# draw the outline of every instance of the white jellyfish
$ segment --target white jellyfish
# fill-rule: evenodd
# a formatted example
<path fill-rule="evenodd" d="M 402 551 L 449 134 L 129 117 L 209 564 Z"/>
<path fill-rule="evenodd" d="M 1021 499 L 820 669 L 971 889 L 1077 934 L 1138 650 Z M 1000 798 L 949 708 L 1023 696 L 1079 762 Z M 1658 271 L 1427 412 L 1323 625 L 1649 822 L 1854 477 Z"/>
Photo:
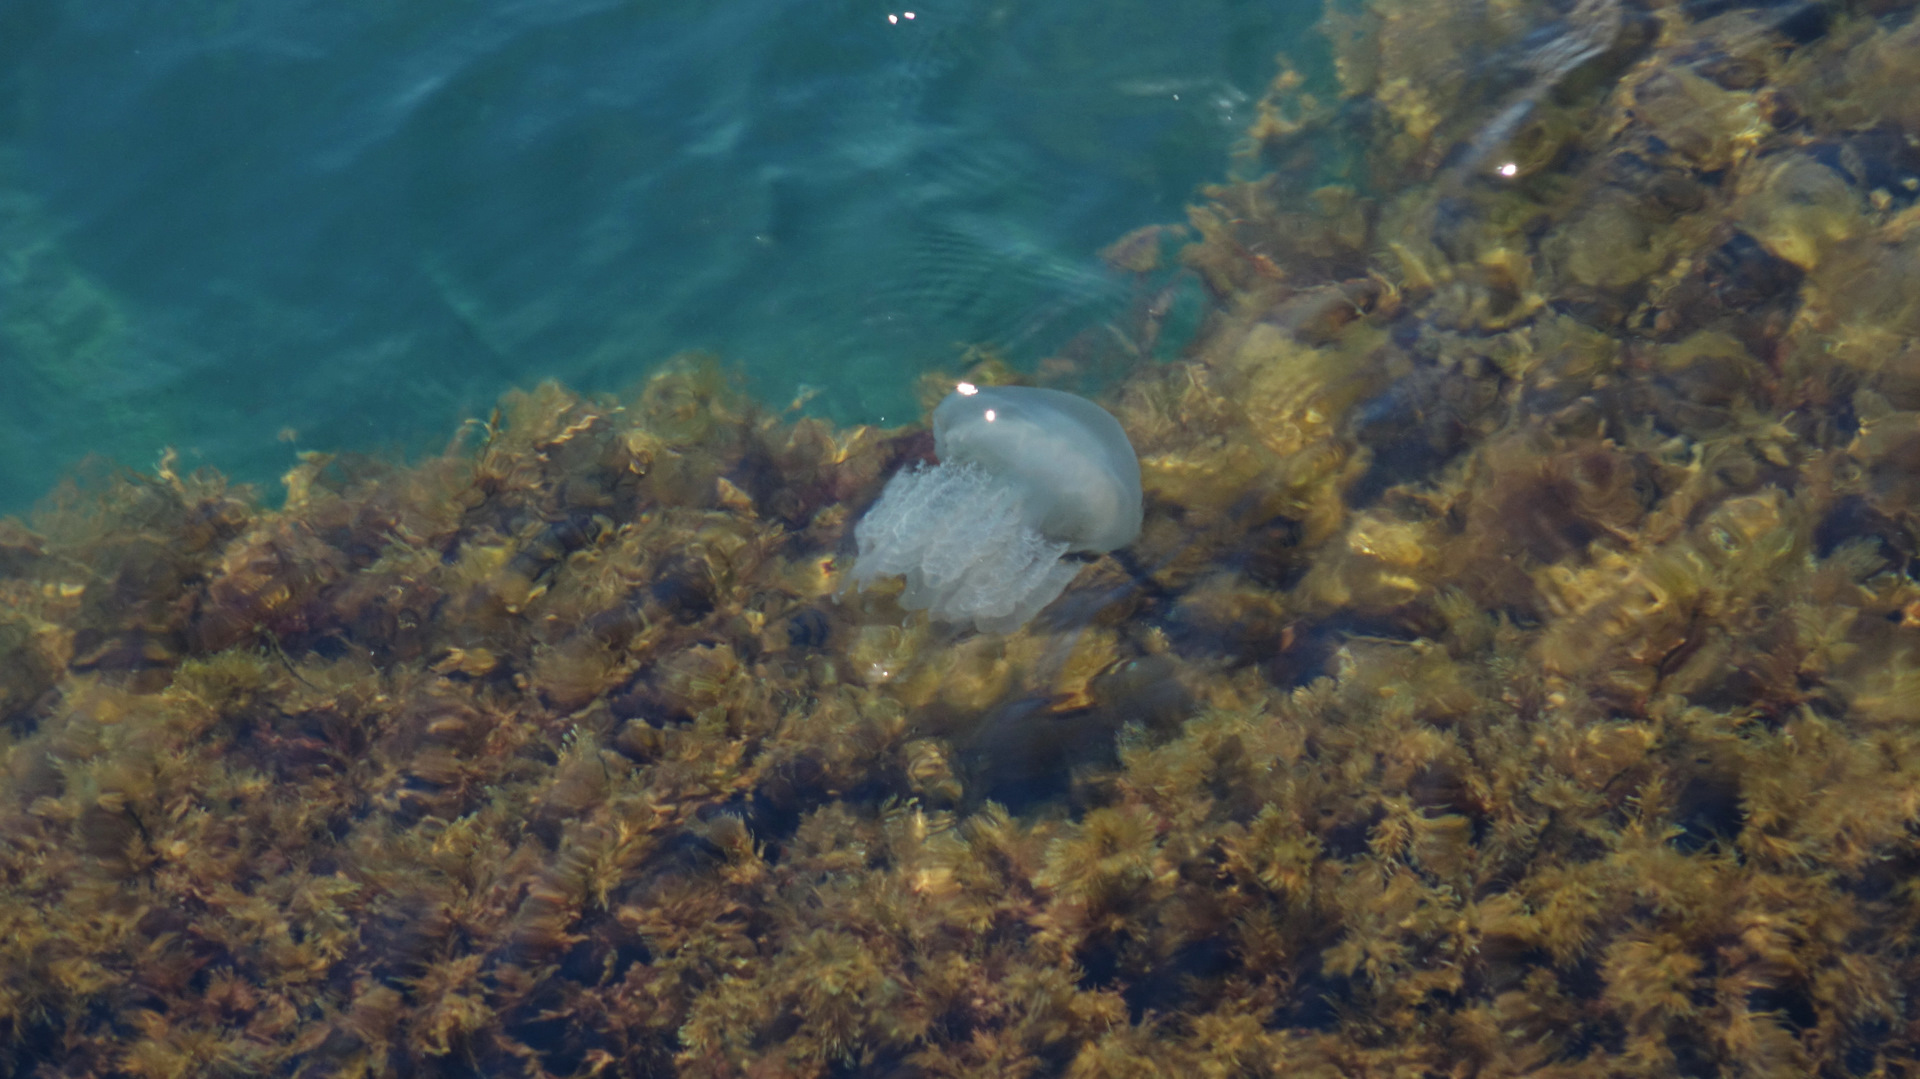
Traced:
<path fill-rule="evenodd" d="M 1141 530 L 1142 499 L 1138 457 L 1117 420 L 1094 403 L 1061 391 L 1021 387 L 980 387 L 963 383 L 935 409 L 933 420 L 937 466 L 914 465 L 897 473 L 855 529 L 858 552 L 849 583 L 859 589 L 884 576 L 903 576 L 907 582 L 900 604 L 949 623 L 971 623 L 982 632 L 1011 632 L 1063 592 L 1081 567 L 1061 557 L 1071 552 L 1105 553 L 1132 542 Z"/>

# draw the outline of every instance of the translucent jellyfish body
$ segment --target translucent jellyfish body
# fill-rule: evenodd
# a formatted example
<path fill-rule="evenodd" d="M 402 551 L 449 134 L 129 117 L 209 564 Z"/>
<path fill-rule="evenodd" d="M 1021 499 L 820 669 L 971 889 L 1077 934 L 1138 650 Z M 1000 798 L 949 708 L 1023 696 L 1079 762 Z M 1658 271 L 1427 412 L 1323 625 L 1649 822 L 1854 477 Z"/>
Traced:
<path fill-rule="evenodd" d="M 1107 552 L 1132 542 L 1142 526 L 1142 497 L 1137 455 L 1116 419 L 1094 403 L 1065 392 L 1025 387 L 977 387 L 963 382 L 933 413 L 937 466 L 912 466 L 896 474 L 855 529 L 858 551 L 850 582 L 858 589 L 888 575 L 905 577 L 902 607 L 927 610 L 940 621 L 973 625 L 983 632 L 1011 632 L 1060 594 L 1081 568 L 1062 557 L 1071 552 Z"/>

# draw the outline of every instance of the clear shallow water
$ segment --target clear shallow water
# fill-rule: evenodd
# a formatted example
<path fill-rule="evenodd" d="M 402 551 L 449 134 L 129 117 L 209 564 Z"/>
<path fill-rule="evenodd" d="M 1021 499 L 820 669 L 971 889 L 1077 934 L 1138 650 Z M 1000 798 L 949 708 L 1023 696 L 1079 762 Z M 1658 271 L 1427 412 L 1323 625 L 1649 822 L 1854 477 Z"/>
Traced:
<path fill-rule="evenodd" d="M 678 350 L 709 348 L 740 367 L 772 404 L 817 386 L 811 407 L 842 421 L 903 421 L 916 371 L 952 360 L 963 343 L 990 343 L 1026 364 L 1115 311 L 1129 290 L 1093 253 L 1135 226 L 1179 219 L 1195 185 L 1218 177 L 1282 46 L 1298 54 L 1319 6 L 1214 0 L 1026 5 L 955 0 L 906 7 L 878 2 L 487 2 L 429 9 L 362 2 L 91 4 L 70 0 L 0 2 L 0 512 L 20 510 L 87 452 L 146 466 L 165 444 L 245 480 L 270 483 L 299 449 L 428 449 L 507 388 L 554 376 L 582 388 L 620 389 Z"/>

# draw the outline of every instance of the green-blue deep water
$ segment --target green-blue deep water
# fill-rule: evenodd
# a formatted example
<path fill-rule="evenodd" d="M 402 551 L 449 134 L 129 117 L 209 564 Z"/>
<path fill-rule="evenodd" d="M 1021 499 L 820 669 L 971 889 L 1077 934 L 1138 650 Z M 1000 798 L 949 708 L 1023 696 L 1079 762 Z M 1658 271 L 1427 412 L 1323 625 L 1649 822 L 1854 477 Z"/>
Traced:
<path fill-rule="evenodd" d="M 979 343 L 1027 365 L 1115 312 L 1128 289 L 1095 252 L 1139 225 L 1179 221 L 1198 184 L 1219 178 L 1281 51 L 1307 48 L 1318 4 L 1229 0 L 1018 3 L 1001 0 L 479 0 L 427 5 L 347 0 L 0 0 L 0 512 L 20 512 L 89 453 L 149 468 L 163 447 L 269 490 L 299 449 L 428 452 L 508 389 L 553 377 L 586 390 L 623 390 L 672 353 L 707 349 L 741 372 L 769 405 L 813 391 L 810 409 L 845 423 L 912 420 L 912 376 Z"/>

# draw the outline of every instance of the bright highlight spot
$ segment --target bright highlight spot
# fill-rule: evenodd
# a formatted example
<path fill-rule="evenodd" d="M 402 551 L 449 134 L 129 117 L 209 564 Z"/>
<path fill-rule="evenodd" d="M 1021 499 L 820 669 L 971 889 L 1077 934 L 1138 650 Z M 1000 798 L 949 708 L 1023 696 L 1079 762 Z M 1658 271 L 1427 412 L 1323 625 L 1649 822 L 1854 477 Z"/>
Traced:
<path fill-rule="evenodd" d="M 974 384 L 962 381 L 956 385 L 956 392 L 964 396 L 971 396 L 978 393 L 978 389 Z"/>
<path fill-rule="evenodd" d="M 997 417 L 997 412 L 993 409 L 987 409 L 984 413 L 984 419 L 988 422 L 994 422 Z"/>
<path fill-rule="evenodd" d="M 1510 178 L 1516 175 L 1518 170 L 1517 163 L 1509 162 L 1500 166 L 1497 170 L 1500 176 Z"/>

